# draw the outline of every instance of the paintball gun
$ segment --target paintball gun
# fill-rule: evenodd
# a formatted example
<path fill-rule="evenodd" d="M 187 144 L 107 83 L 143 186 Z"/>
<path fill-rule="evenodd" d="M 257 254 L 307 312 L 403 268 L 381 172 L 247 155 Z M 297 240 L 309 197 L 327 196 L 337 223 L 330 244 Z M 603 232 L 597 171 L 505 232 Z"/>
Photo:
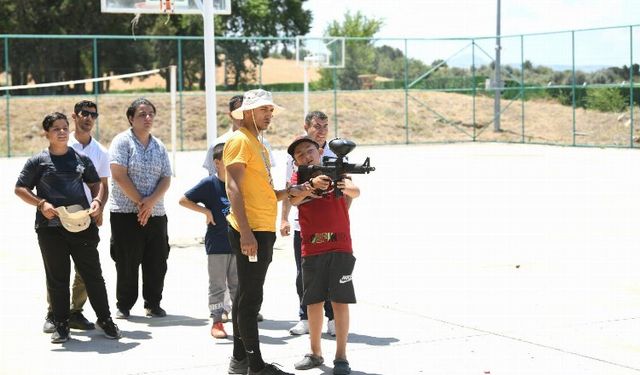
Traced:
<path fill-rule="evenodd" d="M 335 190 L 336 196 L 341 196 L 343 192 L 335 187 L 337 182 L 343 179 L 344 174 L 348 173 L 355 174 L 367 174 L 375 170 L 375 167 L 370 166 L 370 160 L 368 156 L 362 164 L 352 164 L 345 161 L 345 156 L 351 152 L 357 146 L 354 142 L 349 140 L 338 138 L 329 141 L 329 147 L 336 155 L 336 157 L 323 156 L 322 165 L 311 165 L 299 166 L 298 171 L 298 181 L 306 181 L 318 174 L 323 174 L 331 178 Z M 322 192 L 316 192 L 319 196 Z"/>

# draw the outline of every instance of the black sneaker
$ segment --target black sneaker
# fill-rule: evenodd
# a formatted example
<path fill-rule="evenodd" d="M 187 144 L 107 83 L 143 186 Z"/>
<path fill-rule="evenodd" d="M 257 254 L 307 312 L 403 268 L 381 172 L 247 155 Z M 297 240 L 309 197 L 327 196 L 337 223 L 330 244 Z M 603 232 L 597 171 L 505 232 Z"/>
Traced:
<path fill-rule="evenodd" d="M 246 375 L 248 371 L 249 366 L 249 362 L 247 357 L 246 357 L 242 360 L 237 360 L 233 355 L 230 359 L 230 361 L 228 370 L 228 374 L 241 374 Z"/>
<path fill-rule="evenodd" d="M 113 339 L 118 339 L 122 337 L 121 332 L 117 326 L 110 317 L 105 320 L 98 320 L 96 323 L 98 327 L 103 333 L 106 338 Z"/>
<path fill-rule="evenodd" d="M 55 325 L 55 329 L 51 336 L 51 343 L 63 343 L 69 340 L 69 326 L 67 322 L 56 322 Z"/>
<path fill-rule="evenodd" d="M 266 364 L 264 368 L 257 372 L 253 372 L 250 368 L 247 374 L 250 375 L 293 375 L 292 373 L 288 373 L 281 370 L 277 367 L 276 368 L 276 364 Z"/>
<path fill-rule="evenodd" d="M 117 320 L 118 319 L 127 319 L 130 315 L 130 310 L 118 309 L 115 316 Z"/>
<path fill-rule="evenodd" d="M 167 315 L 165 310 L 160 307 L 161 306 L 157 306 L 155 307 L 151 307 L 145 308 L 145 312 L 147 317 L 164 317 Z"/>
<path fill-rule="evenodd" d="M 48 312 L 45 318 L 45 321 L 43 327 L 43 332 L 46 333 L 53 333 L 55 330 L 55 324 L 53 318 L 53 314 L 52 312 Z"/>
<path fill-rule="evenodd" d="M 69 327 L 73 329 L 84 330 L 91 330 L 95 329 L 95 325 L 91 322 L 83 315 L 81 311 L 75 311 L 71 313 L 69 319 Z"/>

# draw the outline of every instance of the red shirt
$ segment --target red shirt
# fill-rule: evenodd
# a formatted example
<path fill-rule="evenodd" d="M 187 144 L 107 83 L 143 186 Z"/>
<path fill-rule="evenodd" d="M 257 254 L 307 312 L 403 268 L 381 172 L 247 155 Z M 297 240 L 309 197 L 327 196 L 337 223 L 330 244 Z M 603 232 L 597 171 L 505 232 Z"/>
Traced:
<path fill-rule="evenodd" d="M 350 233 L 350 222 L 347 204 L 343 195 L 337 199 L 334 192 L 326 195 L 321 198 L 313 199 L 298 206 L 302 243 L 301 253 L 303 257 L 316 255 L 329 252 L 339 252 L 352 253 L 352 245 Z"/>

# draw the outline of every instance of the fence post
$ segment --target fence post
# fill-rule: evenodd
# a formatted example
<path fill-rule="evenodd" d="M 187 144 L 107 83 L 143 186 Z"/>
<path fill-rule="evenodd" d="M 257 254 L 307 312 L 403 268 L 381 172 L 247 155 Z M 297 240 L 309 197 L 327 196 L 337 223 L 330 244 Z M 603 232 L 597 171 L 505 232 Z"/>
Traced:
<path fill-rule="evenodd" d="M 182 56 L 182 39 L 178 39 L 177 48 L 177 69 L 178 79 L 179 105 L 179 113 L 180 143 L 180 150 L 184 152 L 184 148 L 183 144 L 184 142 L 183 123 L 183 71 Z"/>
<path fill-rule="evenodd" d="M 525 100 L 524 77 L 524 36 L 522 35 L 520 36 L 521 58 L 521 89 L 520 93 L 521 97 L 521 143 L 525 143 Z"/>
<path fill-rule="evenodd" d="M 98 78 L 99 73 L 98 72 L 98 53 L 97 38 L 93 38 L 93 78 Z M 98 96 L 99 92 L 98 88 L 99 84 L 98 82 L 93 82 L 94 100 L 97 105 L 98 103 Z M 99 125 L 100 121 L 98 117 L 96 120 L 96 138 L 99 142 L 100 138 L 100 130 Z"/>
<path fill-rule="evenodd" d="M 571 31 L 572 41 L 572 125 L 572 145 L 576 147 L 576 86 L 575 63 L 575 31 Z"/>
<path fill-rule="evenodd" d="M 407 40 L 405 37 L 404 42 L 404 80 L 405 102 L 405 144 L 409 144 L 409 135 L 408 102 L 408 51 Z"/>
<path fill-rule="evenodd" d="M 337 94 L 337 68 L 333 67 L 333 90 L 334 98 L 333 102 L 334 106 L 334 131 L 335 137 L 339 137 L 338 129 L 338 125 Z"/>
<path fill-rule="evenodd" d="M 630 141 L 630 147 L 633 148 L 634 146 L 634 88 L 634 84 L 633 53 L 633 26 L 630 26 L 630 62 L 629 67 L 630 77 L 629 75 L 630 81 Z"/>
<path fill-rule="evenodd" d="M 476 82 L 476 78 L 475 55 L 475 39 L 472 39 L 472 98 L 472 141 L 475 142 L 476 140 L 476 131 L 477 133 L 476 126 L 476 97 L 477 93 Z"/>
<path fill-rule="evenodd" d="M 6 120 L 7 142 L 7 157 L 11 157 L 11 144 L 10 129 L 11 131 L 10 122 L 10 91 L 6 90 L 5 98 L 6 104 Z M 9 86 L 9 78 L 11 73 L 11 69 L 9 63 L 9 42 L 8 37 L 4 37 L 4 51 L 5 81 L 7 86 Z"/>

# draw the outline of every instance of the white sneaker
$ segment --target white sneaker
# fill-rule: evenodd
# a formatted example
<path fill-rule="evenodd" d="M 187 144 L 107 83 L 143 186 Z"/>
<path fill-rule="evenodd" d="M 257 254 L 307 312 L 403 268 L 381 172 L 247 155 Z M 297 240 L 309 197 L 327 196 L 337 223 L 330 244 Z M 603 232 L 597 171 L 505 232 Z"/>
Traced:
<path fill-rule="evenodd" d="M 328 334 L 334 337 L 336 336 L 336 333 L 335 320 L 328 320 L 327 327 L 327 334 Z"/>
<path fill-rule="evenodd" d="M 309 332 L 309 327 L 308 320 L 300 320 L 296 325 L 289 330 L 290 335 L 299 335 L 308 334 Z"/>

